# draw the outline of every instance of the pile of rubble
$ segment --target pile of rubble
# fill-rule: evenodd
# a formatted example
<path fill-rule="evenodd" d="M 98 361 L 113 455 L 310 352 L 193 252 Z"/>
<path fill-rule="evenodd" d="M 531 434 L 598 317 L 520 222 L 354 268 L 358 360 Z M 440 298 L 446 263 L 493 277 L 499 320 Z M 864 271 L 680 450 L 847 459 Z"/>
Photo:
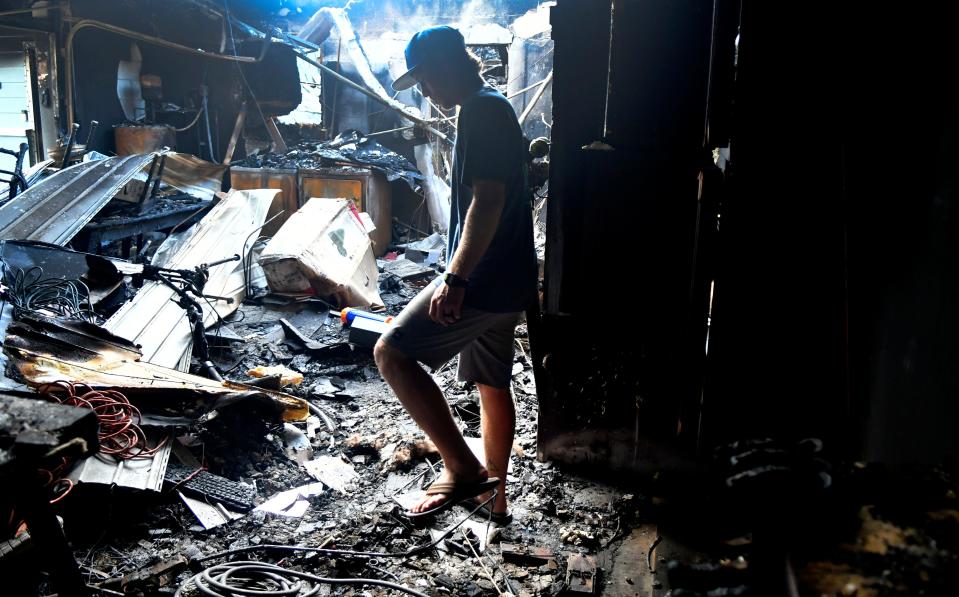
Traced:
<path fill-rule="evenodd" d="M 373 364 L 371 347 L 393 317 L 443 269 L 444 240 L 438 233 L 373 257 L 366 219 L 350 200 L 312 199 L 287 219 L 272 238 L 258 238 L 277 191 L 259 190 L 196 197 L 205 178 L 170 169 L 193 194 L 173 191 L 162 173 L 163 153 L 108 159 L 63 170 L 9 201 L 0 213 L 3 231 L 5 376 L 0 421 L 0 477 L 18 488 L 1 506 L 11 514 L 0 565 L 18 564 L 17 590 L 70 592 L 83 586 L 101 594 L 198 594 L 202 569 L 225 570 L 247 560 L 278 567 L 248 572 L 271 579 L 298 571 L 303 582 L 320 584 L 320 594 L 358 594 L 549 595 L 567 591 L 594 592 L 598 555 L 624 536 L 635 521 L 634 495 L 565 474 L 536 458 L 536 390 L 526 326 L 518 327 L 512 381 L 518 425 L 507 483 L 513 522 L 504 528 L 460 507 L 416 525 L 402 513 L 441 469 L 440 456 L 396 400 Z M 151 209 L 160 214 L 191 212 L 170 236 L 135 228 L 154 244 L 139 243 L 137 261 L 73 251 L 62 246 L 97 225 L 140 225 Z M 460 427 L 482 460 L 477 388 L 455 380 L 456 360 L 434 373 Z M 101 236 L 88 242 L 105 253 L 126 254 Z M 31 549 L 60 554 L 45 561 L 28 557 Z M 34 222 L 24 204 L 54 216 Z M 89 192 L 70 195 L 71 183 Z"/>
<path fill-rule="evenodd" d="M 248 417 L 205 424 L 198 432 L 209 470 L 256 488 L 256 508 L 243 516 L 207 530 L 184 505 L 174 500 L 147 513 L 139 523 L 103 536 L 93 534 L 94 544 L 78 551 L 93 577 L 120 579 L 156 571 L 139 585 L 146 595 L 149 582 L 177 586 L 190 575 L 186 561 L 172 568 L 162 564 L 200 559 L 221 552 L 272 544 L 400 555 L 435 542 L 434 546 L 406 557 L 352 557 L 348 554 L 292 552 L 263 548 L 248 556 L 329 578 L 353 576 L 389 580 L 431 594 L 474 595 L 502 594 L 533 595 L 560 594 L 566 585 L 566 561 L 570 554 L 593 553 L 607 547 L 629 527 L 635 507 L 633 496 L 567 475 L 535 459 L 535 396 L 531 371 L 519 349 L 514 375 L 518 423 L 508 487 L 514 523 L 499 529 L 459 508 L 424 526 L 414 526 L 401 513 L 404 488 L 421 488 L 441 466 L 436 449 L 422 435 L 379 377 L 368 351 L 349 347 L 339 321 L 308 310 L 295 314 L 290 321 L 311 338 L 332 348 L 318 355 L 288 346 L 283 312 L 255 305 L 242 307 L 230 326 L 245 342 L 217 355 L 222 362 L 234 362 L 239 370 L 280 366 L 301 373 L 304 380 L 288 391 L 314 403 L 334 424 L 331 433 L 321 420 L 265 425 Z M 455 381 L 455 363 L 436 373 L 437 382 L 446 389 L 456 419 L 468 436 L 478 436 L 478 396 L 476 390 Z M 516 342 L 529 351 L 521 328 Z M 442 532 L 459 524 L 457 529 L 440 541 Z"/>
<path fill-rule="evenodd" d="M 252 155 L 233 164 L 237 166 L 254 168 L 295 169 L 305 168 L 310 169 L 351 164 L 369 166 L 384 174 L 389 181 L 402 180 L 414 189 L 423 176 L 409 160 L 357 131 L 349 130 L 339 134 L 335 139 L 323 142 L 311 141 L 304 141 L 284 151 Z"/>

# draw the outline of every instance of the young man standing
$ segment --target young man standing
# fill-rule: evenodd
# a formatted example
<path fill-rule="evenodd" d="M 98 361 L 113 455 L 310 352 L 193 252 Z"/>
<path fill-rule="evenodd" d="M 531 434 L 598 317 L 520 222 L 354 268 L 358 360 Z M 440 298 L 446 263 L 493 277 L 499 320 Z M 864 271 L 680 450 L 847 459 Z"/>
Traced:
<path fill-rule="evenodd" d="M 509 523 L 504 483 L 516 424 L 510 385 L 513 360 L 514 331 L 523 311 L 535 300 L 537 269 L 533 238 L 532 214 L 526 187 L 525 152 L 520 126 L 508 99 L 484 83 L 479 74 L 480 62 L 467 51 L 462 34 L 449 27 L 435 27 L 416 33 L 405 50 L 408 71 L 393 83 L 394 90 L 404 90 L 418 84 L 424 95 L 445 108 L 460 106 L 451 185 L 451 213 L 446 274 L 419 294 L 395 320 L 391 330 L 377 343 L 374 353 L 379 370 L 409 413 L 435 443 L 446 465 L 440 478 L 430 487 L 424 500 L 407 513 L 414 516 L 440 512 L 463 500 L 484 500 L 494 487 L 498 492 L 491 509 L 494 522 Z M 419 363 L 437 369 L 456 355 L 460 355 L 458 379 L 476 383 L 480 393 L 485 464 L 477 461 L 457 428 L 440 389 Z"/>

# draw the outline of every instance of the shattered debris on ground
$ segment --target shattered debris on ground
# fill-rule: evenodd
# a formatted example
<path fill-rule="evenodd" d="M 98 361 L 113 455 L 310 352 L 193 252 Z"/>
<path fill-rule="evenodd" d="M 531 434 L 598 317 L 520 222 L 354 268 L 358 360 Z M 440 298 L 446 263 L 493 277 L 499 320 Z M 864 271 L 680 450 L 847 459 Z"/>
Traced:
<path fill-rule="evenodd" d="M 536 396 L 526 325 L 519 326 L 512 384 L 517 408 L 517 431 L 507 482 L 513 523 L 501 528 L 460 507 L 417 525 L 401 514 L 443 467 L 437 449 L 415 425 L 379 375 L 370 350 L 377 337 L 412 298 L 442 270 L 444 239 L 438 234 L 400 246 L 381 260 L 367 259 L 374 285 L 369 290 L 375 313 L 361 308 L 342 311 L 313 295 L 282 296 L 266 288 L 274 272 L 254 275 L 255 258 L 247 255 L 213 270 L 203 262 L 250 251 L 245 235 L 263 221 L 266 199 L 251 221 L 231 228 L 229 243 L 217 238 L 201 249 L 182 248 L 239 200 L 229 196 L 162 254 L 194 250 L 189 259 L 165 261 L 174 270 L 109 261 L 112 279 L 124 277 L 126 303 L 112 317 L 140 330 L 135 335 L 63 318 L 66 313 L 41 303 L 16 314 L 3 344 L 11 382 L 54 394 L 69 386 L 70 400 L 109 395 L 131 405 L 126 412 L 137 430 L 123 455 L 70 460 L 54 473 L 64 524 L 85 582 L 107 594 L 171 594 L 188 583 L 194 568 L 222 563 L 202 558 L 224 551 L 249 549 L 248 558 L 278 561 L 275 545 L 383 553 L 375 558 L 293 551 L 282 556 L 284 567 L 326 577 L 362 577 L 392 582 L 426 594 L 479 595 L 495 594 L 548 595 L 562 591 L 567 556 L 595 554 L 617 539 L 631 516 L 622 492 L 569 475 L 536 459 Z M 479 396 L 476 387 L 456 380 L 456 359 L 433 374 L 471 448 L 482 458 Z M 186 315 L 188 303 L 171 286 L 207 283 L 206 291 L 232 300 L 205 299 L 198 307 L 199 335 Z M 92 282 L 93 258 L 53 247 L 49 259 L 78 261 L 68 272 Z M 551 557 L 506 560 L 512 548 Z M 167 341 L 178 346 L 169 358 L 159 359 L 156 347 Z M 163 296 L 159 309 L 144 309 L 147 291 Z M 211 364 L 227 379 L 221 383 L 208 377 Z M 334 585 L 320 594 L 355 594 Z M 82 515 L 92 507 L 103 515 L 93 518 Z M 161 313 L 180 327 L 159 323 Z"/>
<path fill-rule="evenodd" d="M 420 476 L 419 488 L 441 465 L 437 451 L 413 423 L 378 374 L 369 351 L 350 346 L 340 318 L 307 307 L 294 311 L 244 303 L 227 323 L 245 341 L 214 350 L 215 361 L 241 379 L 246 373 L 303 377 L 302 383 L 285 387 L 292 395 L 310 401 L 333 428 L 314 417 L 302 422 L 286 423 L 251 417 L 247 412 L 225 410 L 214 419 L 176 431 L 189 437 L 190 450 L 215 475 L 255 488 L 254 509 L 207 530 L 186 502 L 165 489 L 159 502 L 135 519 L 76 535 L 77 557 L 93 584 L 120 579 L 120 585 L 173 589 L 189 574 L 177 558 L 195 559 L 221 551 L 272 544 L 400 553 L 430 542 L 436 532 L 466 517 L 459 507 L 422 529 L 401 517 L 396 492 Z M 437 547 L 408 558 L 365 560 L 300 553 L 286 554 L 284 566 L 324 576 L 357 576 L 389 579 L 430 594 L 483 595 L 497 593 L 483 566 L 494 569 L 493 579 L 503 592 L 507 578 L 518 595 L 556 594 L 562 586 L 566 553 L 593 553 L 616 536 L 623 523 L 623 494 L 565 474 L 535 459 L 535 384 L 522 351 L 517 350 L 513 381 L 518 415 L 517 437 L 508 480 L 514 523 L 506 528 L 488 528 L 481 520 L 468 520 L 464 526 L 488 548 L 479 561 L 459 529 Z M 433 375 L 447 395 L 457 421 L 467 436 L 479 437 L 478 390 L 455 380 L 455 361 Z M 500 554 L 502 543 L 550 550 L 557 555 L 548 561 L 504 562 Z M 397 314 L 417 289 L 405 286 L 391 294 L 389 314 Z M 291 325 L 305 338 L 331 348 L 317 352 L 287 341 Z M 133 494 L 114 497 L 112 508 L 144 500 Z M 525 327 L 520 326 L 516 338 L 528 354 Z M 579 530 L 578 540 L 556 530 L 561 526 Z M 72 501 L 79 507 L 87 498 L 78 487 Z"/>

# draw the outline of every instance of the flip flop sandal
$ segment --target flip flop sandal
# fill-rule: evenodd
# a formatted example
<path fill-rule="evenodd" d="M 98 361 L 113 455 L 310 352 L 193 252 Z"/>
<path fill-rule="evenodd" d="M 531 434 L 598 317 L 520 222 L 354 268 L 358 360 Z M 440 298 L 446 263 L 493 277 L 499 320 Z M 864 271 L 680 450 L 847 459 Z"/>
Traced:
<path fill-rule="evenodd" d="M 469 498 L 460 502 L 459 505 L 483 521 L 489 521 L 500 526 L 508 526 L 512 521 L 512 514 L 508 511 L 500 513 L 493 512 L 490 503 L 485 503 L 481 505 L 472 498 Z"/>
<path fill-rule="evenodd" d="M 445 482 L 434 482 L 426 491 L 427 496 L 431 495 L 444 494 L 448 496 L 446 500 L 433 508 L 422 512 L 405 511 L 405 516 L 412 519 L 442 513 L 463 500 L 474 498 L 497 487 L 500 482 L 499 478 L 491 477 L 481 481 L 465 482 L 461 481 Z"/>

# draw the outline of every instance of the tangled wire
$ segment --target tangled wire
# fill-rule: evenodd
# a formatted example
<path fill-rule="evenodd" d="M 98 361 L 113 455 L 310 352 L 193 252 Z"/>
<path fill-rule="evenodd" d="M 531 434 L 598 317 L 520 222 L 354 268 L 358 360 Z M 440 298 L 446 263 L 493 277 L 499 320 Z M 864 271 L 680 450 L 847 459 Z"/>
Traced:
<path fill-rule="evenodd" d="M 291 570 L 267 563 L 252 561 L 236 561 L 211 567 L 194 576 L 177 590 L 176 597 L 185 594 L 189 585 L 195 585 L 201 594 L 213 597 L 225 597 L 238 595 L 263 596 L 311 597 L 319 593 L 321 584 L 358 585 L 369 585 L 382 587 L 419 597 L 426 597 L 425 594 L 398 584 L 376 579 L 354 578 L 325 578 L 310 574 Z"/>
<path fill-rule="evenodd" d="M 42 267 L 34 266 L 25 271 L 20 268 L 7 269 L 4 276 L 7 284 L 6 297 L 13 307 L 15 317 L 19 318 L 25 314 L 39 314 L 69 317 L 77 317 L 91 323 L 99 324 L 103 322 L 102 317 L 90 308 L 90 290 L 82 281 L 50 278 L 43 279 L 44 273 Z"/>
<path fill-rule="evenodd" d="M 99 421 L 99 440 L 101 453 L 110 455 L 120 460 L 150 457 L 163 447 L 165 440 L 153 448 L 148 448 L 146 436 L 139 425 L 141 418 L 140 411 L 120 392 L 113 390 L 96 390 L 84 384 L 76 384 L 64 381 L 58 381 L 42 385 L 38 390 L 40 394 L 49 400 L 68 405 L 88 408 L 94 411 Z"/>

